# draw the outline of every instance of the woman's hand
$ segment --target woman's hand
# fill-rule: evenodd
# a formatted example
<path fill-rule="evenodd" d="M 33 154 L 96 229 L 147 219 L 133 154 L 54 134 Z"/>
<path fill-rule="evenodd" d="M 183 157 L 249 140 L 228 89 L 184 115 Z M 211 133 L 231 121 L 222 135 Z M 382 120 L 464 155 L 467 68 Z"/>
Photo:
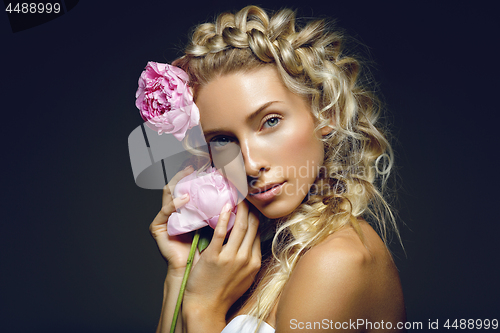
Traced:
<path fill-rule="evenodd" d="M 164 187 L 162 201 L 162 208 L 153 221 L 150 226 L 150 232 L 155 240 L 162 255 L 168 263 L 168 270 L 169 274 L 182 278 L 185 268 L 192 240 L 192 234 L 186 234 L 175 236 L 168 235 L 167 230 L 167 223 L 170 215 L 189 201 L 189 196 L 180 197 L 173 199 L 172 194 L 177 183 L 183 178 L 190 174 L 195 170 L 190 166 L 174 175 L 169 184 Z M 199 255 L 195 255 L 195 261 L 198 259 Z"/>
<path fill-rule="evenodd" d="M 201 255 L 197 251 L 193 263 L 193 267 L 187 283 L 182 309 L 182 315 L 189 331 L 203 331 L 208 332 L 212 329 L 220 332 L 225 325 L 225 317 L 232 304 L 243 295 L 246 290 L 251 286 L 261 264 L 260 238 L 258 234 L 258 216 L 256 212 L 250 209 L 248 202 L 244 201 L 239 204 L 234 225 L 226 244 L 224 244 L 230 215 L 229 208 L 221 213 L 211 242 Z M 168 270 L 165 289 L 164 304 L 158 330 L 163 332 L 170 326 L 175 300 L 181 280 L 185 270 L 193 235 L 192 233 L 175 236 L 169 236 L 167 232 L 167 223 L 170 215 L 189 201 L 189 197 L 172 198 L 172 194 L 177 183 L 194 171 L 193 167 L 188 167 L 174 176 L 168 185 L 164 187 L 161 210 L 150 225 L 150 231 L 157 244 L 162 256 L 168 261 Z"/>
<path fill-rule="evenodd" d="M 183 314 L 189 330 L 195 331 L 189 318 L 193 315 L 195 324 L 203 327 L 203 317 L 213 321 L 218 319 L 225 320 L 226 313 L 235 301 L 240 298 L 252 284 L 261 264 L 260 238 L 257 233 L 259 221 L 256 212 L 250 209 L 247 201 L 239 202 L 235 223 L 226 244 L 224 242 L 230 214 L 228 208 L 221 213 L 210 244 L 201 255 L 198 262 L 194 265 L 187 283 L 183 306 Z"/>

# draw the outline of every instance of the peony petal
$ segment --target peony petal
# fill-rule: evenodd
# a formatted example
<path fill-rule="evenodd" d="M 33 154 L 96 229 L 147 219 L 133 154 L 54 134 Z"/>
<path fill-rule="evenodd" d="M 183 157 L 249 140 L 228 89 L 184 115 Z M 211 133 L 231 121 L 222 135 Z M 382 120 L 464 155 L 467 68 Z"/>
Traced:
<path fill-rule="evenodd" d="M 209 218 L 218 214 L 219 214 L 223 206 L 220 203 L 220 197 L 219 193 L 216 188 L 211 185 L 203 185 L 197 188 L 198 195 L 196 204 L 198 208 L 206 214 Z"/>
<path fill-rule="evenodd" d="M 192 103 L 194 104 L 191 104 L 190 116 L 191 114 L 190 123 L 190 129 L 200 123 L 200 115 L 199 110 L 196 104 Z"/>
<path fill-rule="evenodd" d="M 174 212 L 168 219 L 167 228 L 167 233 L 171 236 L 187 233 L 204 227 L 208 224 L 202 220 L 192 220 L 186 217 L 186 214 Z"/>
<path fill-rule="evenodd" d="M 156 67 L 156 70 L 157 72 L 162 74 L 166 72 L 166 70 L 167 64 L 161 63 L 154 63 Z"/>
<path fill-rule="evenodd" d="M 230 231 L 233 227 L 235 222 L 236 214 L 233 212 L 231 212 L 230 215 L 227 227 L 227 231 Z M 216 226 L 218 222 L 219 216 L 220 215 L 217 215 L 208 220 L 208 225 L 214 229 L 215 229 Z"/>
<path fill-rule="evenodd" d="M 189 79 L 188 75 L 185 71 L 178 67 L 170 65 L 168 65 L 168 70 L 170 71 L 178 77 L 185 82 L 187 82 Z"/>

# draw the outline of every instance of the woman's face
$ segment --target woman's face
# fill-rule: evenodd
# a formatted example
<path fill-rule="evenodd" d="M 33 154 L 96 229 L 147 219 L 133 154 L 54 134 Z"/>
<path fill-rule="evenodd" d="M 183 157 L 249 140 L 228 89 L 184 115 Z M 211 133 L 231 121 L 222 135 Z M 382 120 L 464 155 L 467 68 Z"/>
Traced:
<path fill-rule="evenodd" d="M 289 91 L 283 84 L 274 66 L 266 66 L 255 70 L 225 75 L 213 80 L 200 89 L 196 97 L 196 103 L 200 111 L 202 129 L 214 155 L 235 144 L 241 149 L 248 183 L 248 192 L 247 199 L 268 218 L 277 218 L 289 214 L 302 202 L 316 178 L 318 170 L 323 162 L 323 144 L 314 132 L 315 124 L 310 108 L 305 100 Z M 329 132 L 328 127 L 320 130 L 318 135 L 325 135 Z"/>

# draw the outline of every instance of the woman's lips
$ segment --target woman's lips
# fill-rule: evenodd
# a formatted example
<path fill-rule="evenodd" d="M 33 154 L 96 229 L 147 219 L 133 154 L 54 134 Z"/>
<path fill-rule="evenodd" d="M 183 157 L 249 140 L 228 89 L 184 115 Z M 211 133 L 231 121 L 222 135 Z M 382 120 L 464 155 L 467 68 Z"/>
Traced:
<path fill-rule="evenodd" d="M 272 185 L 266 190 L 261 191 L 254 193 L 250 193 L 250 196 L 255 199 L 262 201 L 266 201 L 271 199 L 281 192 L 282 187 L 285 182 L 284 183 Z"/>

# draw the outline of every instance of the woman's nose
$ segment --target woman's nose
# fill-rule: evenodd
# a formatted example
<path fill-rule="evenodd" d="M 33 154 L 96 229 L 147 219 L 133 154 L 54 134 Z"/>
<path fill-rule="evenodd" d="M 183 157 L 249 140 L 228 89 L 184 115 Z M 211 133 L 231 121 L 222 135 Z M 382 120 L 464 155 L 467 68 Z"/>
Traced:
<path fill-rule="evenodd" d="M 240 146 L 242 153 L 244 161 L 245 169 L 247 176 L 254 178 L 258 177 L 264 172 L 269 170 L 270 166 L 269 162 L 266 157 L 266 147 L 257 147 L 258 144 L 246 141 L 248 142 L 240 142 Z"/>

